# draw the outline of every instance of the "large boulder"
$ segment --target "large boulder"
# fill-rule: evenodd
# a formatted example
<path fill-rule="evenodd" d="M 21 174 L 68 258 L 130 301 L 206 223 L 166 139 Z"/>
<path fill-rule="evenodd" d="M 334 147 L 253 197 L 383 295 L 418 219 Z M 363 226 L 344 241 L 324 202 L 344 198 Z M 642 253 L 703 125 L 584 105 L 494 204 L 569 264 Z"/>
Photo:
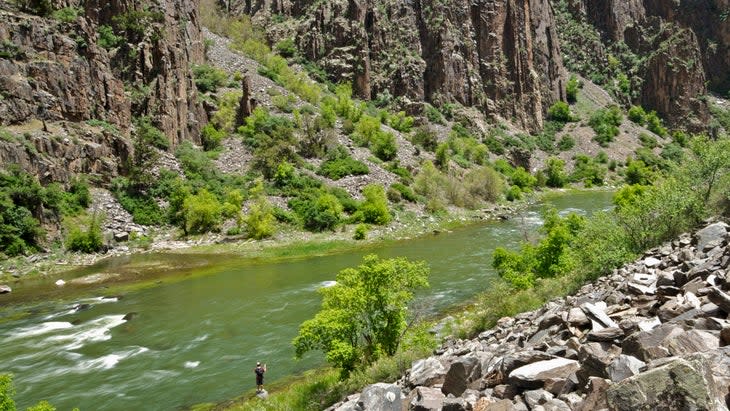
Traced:
<path fill-rule="evenodd" d="M 618 382 L 630 377 L 639 374 L 646 366 L 647 364 L 633 356 L 621 354 L 612 361 L 607 368 L 607 373 L 610 380 L 614 382 Z"/>
<path fill-rule="evenodd" d="M 651 330 L 637 332 L 628 337 L 623 341 L 622 348 L 624 354 L 631 355 L 645 362 L 655 359 L 670 356 L 670 352 L 666 344 L 681 335 L 685 332 L 681 326 L 674 324 L 664 324 Z"/>
<path fill-rule="evenodd" d="M 528 388 L 541 388 L 546 380 L 553 378 L 566 378 L 579 369 L 580 365 L 578 361 L 561 358 L 555 358 L 555 359 L 540 361 L 523 366 L 516 369 L 509 374 L 509 381 L 517 386 Z"/>
<path fill-rule="evenodd" d="M 696 248 L 700 251 L 704 251 L 704 249 L 709 243 L 714 242 L 720 243 L 726 238 L 728 230 L 728 225 L 722 222 L 717 222 L 706 227 L 698 231 L 695 235 L 697 243 Z"/>
<path fill-rule="evenodd" d="M 609 409 L 617 411 L 653 410 L 716 410 L 711 394 L 716 390 L 706 360 L 699 358 L 688 360 L 680 358 L 676 358 L 659 367 L 626 379 L 610 387 L 606 393 Z"/>
<path fill-rule="evenodd" d="M 459 397 L 467 388 L 467 366 L 473 367 L 473 363 L 469 363 L 465 365 L 465 361 L 457 361 L 452 363 L 446 375 L 441 391 L 446 395 L 451 394 L 456 397 Z"/>
<path fill-rule="evenodd" d="M 367 386 L 363 389 L 357 404 L 365 410 L 372 411 L 402 411 L 402 395 L 400 387 L 395 384 L 378 383 Z"/>
<path fill-rule="evenodd" d="M 442 382 L 446 373 L 446 369 L 438 359 L 431 357 L 414 362 L 407 380 L 411 386 L 430 386 Z"/>

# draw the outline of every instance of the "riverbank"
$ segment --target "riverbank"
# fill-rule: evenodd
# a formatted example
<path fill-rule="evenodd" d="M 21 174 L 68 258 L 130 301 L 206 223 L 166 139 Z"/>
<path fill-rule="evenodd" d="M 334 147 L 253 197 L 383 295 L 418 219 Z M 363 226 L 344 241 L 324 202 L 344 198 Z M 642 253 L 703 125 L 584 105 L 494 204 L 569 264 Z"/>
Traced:
<path fill-rule="evenodd" d="M 178 254 L 225 254 L 248 258 L 261 263 L 286 259 L 305 258 L 368 248 L 392 241 L 403 241 L 430 235 L 481 222 L 507 218 L 522 209 L 551 195 L 560 195 L 560 191 L 540 192 L 523 201 L 503 204 L 494 204 L 478 210 L 450 209 L 448 214 L 424 215 L 407 210 L 396 210 L 392 224 L 382 227 L 374 225 L 363 240 L 353 239 L 355 225 L 346 226 L 334 232 L 315 233 L 287 228 L 278 231 L 273 237 L 262 240 L 247 239 L 239 236 L 228 236 L 218 233 L 180 238 L 174 227 L 150 233 L 149 237 L 132 239 L 124 243 L 117 244 L 103 253 L 86 254 L 74 253 L 58 249 L 25 257 L 18 257 L 0 262 L 0 284 L 15 290 L 29 284 L 35 285 L 49 281 L 68 280 L 63 274 L 83 271 L 109 258 L 155 253 Z M 140 267 L 132 277 L 93 275 L 75 280 L 89 286 L 116 286 L 145 280 L 144 267 Z M 160 267 L 149 267 L 150 271 L 157 271 Z"/>

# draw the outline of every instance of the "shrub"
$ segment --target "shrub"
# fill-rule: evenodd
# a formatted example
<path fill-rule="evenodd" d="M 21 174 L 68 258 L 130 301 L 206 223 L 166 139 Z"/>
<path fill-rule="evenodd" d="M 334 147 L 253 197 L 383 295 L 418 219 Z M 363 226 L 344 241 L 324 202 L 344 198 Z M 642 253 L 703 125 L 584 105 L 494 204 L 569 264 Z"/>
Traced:
<path fill-rule="evenodd" d="M 416 129 L 415 133 L 412 138 L 413 143 L 420 146 L 427 151 L 432 152 L 436 149 L 438 143 L 437 136 L 435 131 L 426 126 L 421 126 Z"/>
<path fill-rule="evenodd" d="M 389 125 L 394 129 L 400 132 L 406 133 L 411 131 L 414 123 L 413 117 L 407 115 L 403 110 L 393 115 L 389 116 L 388 121 Z"/>
<path fill-rule="evenodd" d="M 77 20 L 79 16 L 83 11 L 82 9 L 75 7 L 66 7 L 56 10 L 51 14 L 52 18 L 60 21 L 66 23 L 71 23 Z"/>
<path fill-rule="evenodd" d="M 425 102 L 424 110 L 424 114 L 427 119 L 432 123 L 437 124 L 444 124 L 444 119 L 440 111 L 431 105 Z"/>
<path fill-rule="evenodd" d="M 446 184 L 445 178 L 442 173 L 440 173 L 433 163 L 427 160 L 422 165 L 420 171 L 416 176 L 414 182 L 414 191 L 434 203 L 432 205 L 440 205 L 442 209 L 445 199 L 443 188 Z"/>
<path fill-rule="evenodd" d="M 296 98 L 291 94 L 287 94 L 285 95 L 277 95 L 272 97 L 272 102 L 275 107 L 283 112 L 287 113 L 291 113 L 294 109 L 294 105 L 296 102 Z"/>
<path fill-rule="evenodd" d="M 217 130 L 213 124 L 209 123 L 204 126 L 201 133 L 201 138 L 204 150 L 212 150 L 220 146 L 221 141 L 226 137 L 226 132 L 223 130 Z"/>
<path fill-rule="evenodd" d="M 353 239 L 358 240 L 364 240 L 366 237 L 369 230 L 369 226 L 366 224 L 362 223 L 357 225 L 354 232 Z"/>
<path fill-rule="evenodd" d="M 86 230 L 82 230 L 79 226 L 73 225 L 69 230 L 65 242 L 66 248 L 71 251 L 87 253 L 92 253 L 100 251 L 103 246 L 103 242 L 100 223 L 101 218 L 94 214 L 88 221 Z"/>
<path fill-rule="evenodd" d="M 170 142 L 165 134 L 152 124 L 152 120 L 146 116 L 135 118 L 136 133 L 141 142 L 153 146 L 162 150 L 166 150 L 170 146 Z"/>
<path fill-rule="evenodd" d="M 551 106 L 548 110 L 548 117 L 552 120 L 565 123 L 570 122 L 575 120 L 573 114 L 571 113 L 569 105 L 566 102 L 558 101 Z"/>
<path fill-rule="evenodd" d="M 248 235 L 253 238 L 257 239 L 261 239 L 269 237 L 274 234 L 274 224 L 275 218 L 272 205 L 266 197 L 264 191 L 263 181 L 259 179 L 250 191 L 252 202 L 249 208 L 249 212 L 245 219 Z"/>
<path fill-rule="evenodd" d="M 567 151 L 571 149 L 575 146 L 575 141 L 573 137 L 569 135 L 563 135 L 557 144 L 557 148 L 561 151 Z"/>
<path fill-rule="evenodd" d="M 546 177 L 546 185 L 549 187 L 559 188 L 564 186 L 567 181 L 567 175 L 564 168 L 565 164 L 563 160 L 555 157 L 550 157 L 546 163 L 546 167 L 544 172 Z"/>
<path fill-rule="evenodd" d="M 467 201 L 467 206 L 475 206 L 482 202 L 496 202 L 500 197 L 503 190 L 504 183 L 499 173 L 489 166 L 482 166 L 471 170 L 465 175 L 462 183 L 467 193 L 476 200 L 473 204 L 472 201 Z"/>
<path fill-rule="evenodd" d="M 638 184 L 639 185 L 646 185 L 651 181 L 653 177 L 653 173 L 650 168 L 646 166 L 644 162 L 640 160 L 632 160 L 627 162 L 628 164 L 625 173 L 625 180 L 627 184 L 632 185 Z"/>
<path fill-rule="evenodd" d="M 586 155 L 579 154 L 575 158 L 575 165 L 573 173 L 571 177 L 573 181 L 582 181 L 586 187 L 591 187 L 595 185 L 601 185 L 604 183 L 606 175 L 606 168 Z"/>
<path fill-rule="evenodd" d="M 389 187 L 399 193 L 401 198 L 406 200 L 410 202 L 416 202 L 417 198 L 415 194 L 411 188 L 403 184 L 399 183 L 394 183 Z"/>
<path fill-rule="evenodd" d="M 293 57 L 297 54 L 297 48 L 292 38 L 288 38 L 278 42 L 274 47 L 277 52 L 284 57 L 288 58 Z"/>
<path fill-rule="evenodd" d="M 640 133 L 639 135 L 639 139 L 642 145 L 643 146 L 647 148 L 651 149 L 655 148 L 658 144 L 656 138 L 653 136 L 649 135 L 645 133 Z"/>
<path fill-rule="evenodd" d="M 646 118 L 647 122 L 647 128 L 652 132 L 662 137 L 667 136 L 667 128 L 663 127 L 662 122 L 655 111 L 652 111 L 647 114 Z"/>
<path fill-rule="evenodd" d="M 645 110 L 640 106 L 631 106 L 628 112 L 628 118 L 633 122 L 639 125 L 645 125 L 647 120 Z"/>
<path fill-rule="evenodd" d="M 397 146 L 395 136 L 390 132 L 377 131 L 370 141 L 370 148 L 372 153 L 378 158 L 384 161 L 389 161 L 394 159 L 397 154 Z"/>
<path fill-rule="evenodd" d="M 441 170 L 448 170 L 448 164 L 450 159 L 449 152 L 449 148 L 447 143 L 442 143 L 437 146 L 435 153 L 435 163 L 437 167 Z"/>
<path fill-rule="evenodd" d="M 338 180 L 343 177 L 350 175 L 364 175 L 369 173 L 370 171 L 367 165 L 359 161 L 352 158 L 345 147 L 339 146 L 328 154 L 326 159 L 321 165 L 317 173 L 321 175 L 326 176 L 334 180 Z"/>
<path fill-rule="evenodd" d="M 620 133 L 618 128 L 622 122 L 622 117 L 620 109 L 616 106 L 613 106 L 607 109 L 602 109 L 595 112 L 591 117 L 589 124 L 592 127 L 596 134 L 595 140 L 602 146 L 607 146 Z"/>
<path fill-rule="evenodd" d="M 577 76 L 573 74 L 569 78 L 568 82 L 566 86 L 566 94 L 568 102 L 572 103 L 576 102 L 577 98 L 577 94 L 579 89 L 582 85 L 580 81 L 578 80 Z"/>
<path fill-rule="evenodd" d="M 197 195 L 191 195 L 184 200 L 183 207 L 184 230 L 186 234 L 191 234 L 204 233 L 210 231 L 217 231 L 220 225 L 223 210 L 219 200 L 212 194 L 203 188 Z"/>
<path fill-rule="evenodd" d="M 368 115 L 362 115 L 356 125 L 352 136 L 355 143 L 361 146 L 368 146 L 370 143 L 380 131 L 380 121 L 377 117 L 373 117 Z"/>
<path fill-rule="evenodd" d="M 522 167 L 517 167 L 511 175 L 510 177 L 510 181 L 513 186 L 517 186 L 521 189 L 528 189 L 534 187 L 536 183 L 535 177 L 533 176 Z"/>
<path fill-rule="evenodd" d="M 219 87 L 222 87 L 228 84 L 228 76 L 226 72 L 218 68 L 205 64 L 200 65 L 194 65 L 192 69 L 195 79 L 195 83 L 198 90 L 202 93 L 210 92 L 215 93 Z"/>
<path fill-rule="evenodd" d="M 364 222 L 379 225 L 385 225 L 389 223 L 392 218 L 388 209 L 387 203 L 387 199 L 383 186 L 376 184 L 369 184 L 363 188 L 364 201 L 360 205 L 357 212 L 362 216 L 361 219 Z"/>
<path fill-rule="evenodd" d="M 519 200 L 522 198 L 522 190 L 517 186 L 510 186 L 509 190 L 507 191 L 506 198 L 508 201 L 512 201 Z"/>
<path fill-rule="evenodd" d="M 343 207 L 336 197 L 332 194 L 319 191 L 302 194 L 301 196 L 289 201 L 289 205 L 301 219 L 304 227 L 309 230 L 314 231 L 332 230 L 340 223 Z"/>

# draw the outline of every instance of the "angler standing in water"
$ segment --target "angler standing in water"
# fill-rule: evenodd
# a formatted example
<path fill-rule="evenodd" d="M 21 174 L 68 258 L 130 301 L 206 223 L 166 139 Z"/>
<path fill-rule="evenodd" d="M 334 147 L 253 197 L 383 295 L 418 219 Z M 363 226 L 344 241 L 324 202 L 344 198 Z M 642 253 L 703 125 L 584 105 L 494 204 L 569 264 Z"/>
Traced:
<path fill-rule="evenodd" d="M 259 362 L 257 362 L 254 371 L 256 375 L 257 393 L 263 392 L 264 390 L 263 384 L 264 378 L 264 374 L 266 371 L 266 364 L 263 364 L 263 365 Z"/>

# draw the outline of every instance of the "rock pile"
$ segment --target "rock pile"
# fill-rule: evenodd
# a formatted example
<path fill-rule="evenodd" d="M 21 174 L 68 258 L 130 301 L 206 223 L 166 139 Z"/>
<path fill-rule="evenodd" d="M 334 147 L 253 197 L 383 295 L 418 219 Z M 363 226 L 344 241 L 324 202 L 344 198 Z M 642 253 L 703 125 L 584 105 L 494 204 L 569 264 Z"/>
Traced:
<path fill-rule="evenodd" d="M 718 221 L 692 235 L 686 234 L 670 243 L 646 253 L 641 259 L 581 288 L 577 294 L 547 304 L 539 310 L 500 320 L 495 328 L 482 333 L 474 340 L 451 341 L 438 350 L 434 356 L 415 362 L 405 376 L 394 384 L 374 384 L 329 409 L 333 411 L 378 410 L 458 411 L 537 410 L 728 410 L 730 382 L 730 284 L 727 273 L 730 260 L 728 225 Z"/>

